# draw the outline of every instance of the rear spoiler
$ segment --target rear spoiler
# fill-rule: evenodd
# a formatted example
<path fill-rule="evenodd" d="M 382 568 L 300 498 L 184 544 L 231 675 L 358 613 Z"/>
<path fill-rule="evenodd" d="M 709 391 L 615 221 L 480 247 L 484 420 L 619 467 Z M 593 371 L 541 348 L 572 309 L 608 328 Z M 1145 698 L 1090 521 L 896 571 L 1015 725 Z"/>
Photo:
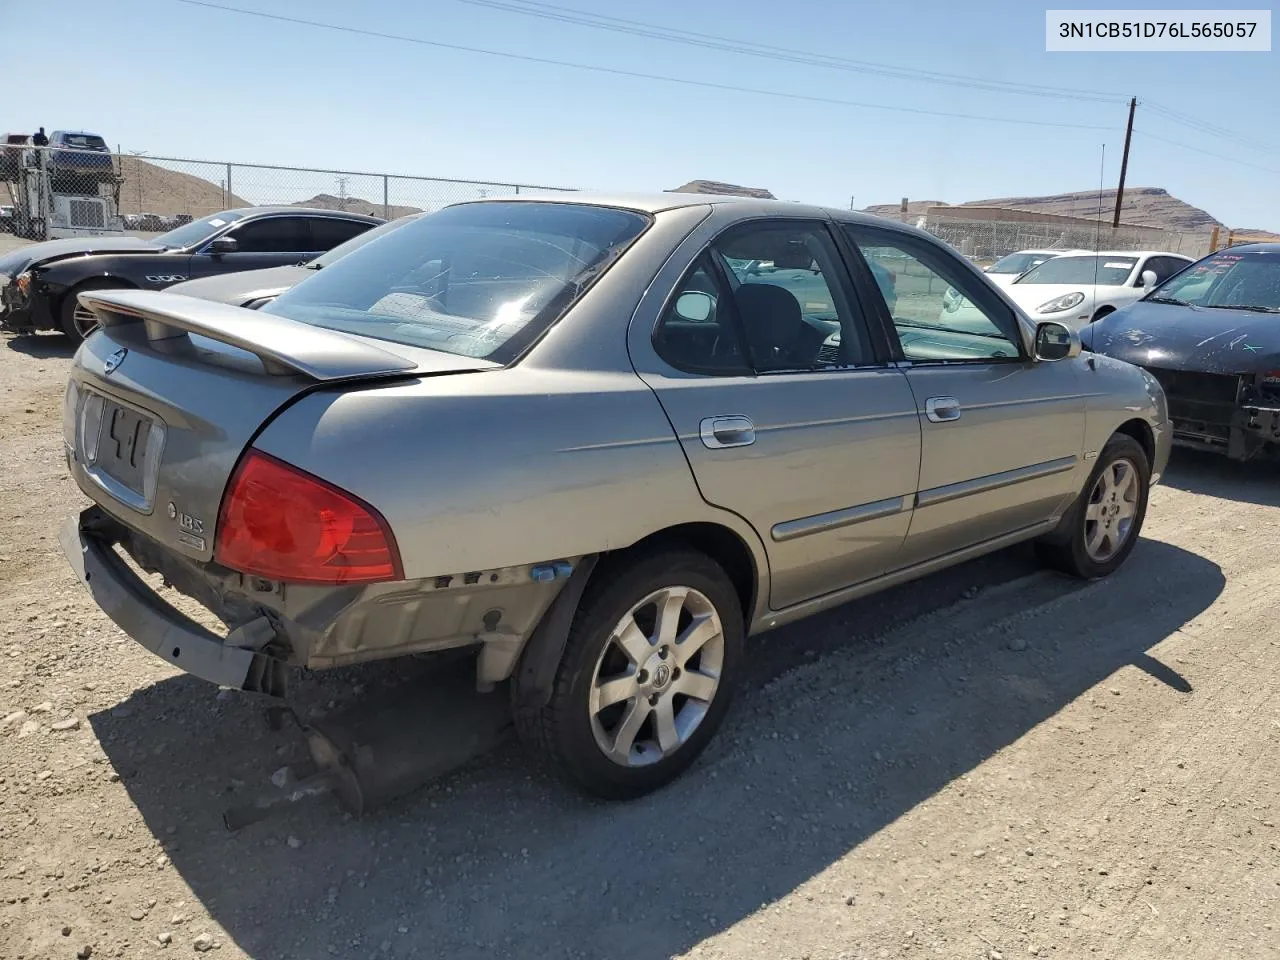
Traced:
<path fill-rule="evenodd" d="M 79 303 L 96 314 L 104 329 L 142 322 L 149 341 L 171 340 L 192 333 L 241 349 L 257 356 L 271 374 L 299 373 L 321 382 L 407 373 L 420 369 L 420 364 L 353 336 L 278 316 L 173 293 L 129 290 L 92 290 L 78 293 Z"/>

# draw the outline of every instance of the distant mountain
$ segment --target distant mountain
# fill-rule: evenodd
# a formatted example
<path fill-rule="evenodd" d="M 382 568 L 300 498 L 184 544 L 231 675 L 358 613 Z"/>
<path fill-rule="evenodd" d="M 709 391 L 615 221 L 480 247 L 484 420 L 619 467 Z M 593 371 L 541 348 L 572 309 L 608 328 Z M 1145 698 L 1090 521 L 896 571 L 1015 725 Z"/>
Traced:
<path fill-rule="evenodd" d="M 1226 227 L 1207 212 L 1175 197 L 1162 188 L 1148 187 L 1126 187 L 1121 210 L 1121 223 L 1153 227 L 1182 233 L 1207 233 L 1217 226 Z M 960 205 L 1003 207 L 1040 213 L 1091 219 L 1097 219 L 1099 207 L 1099 192 L 1095 190 L 1044 196 L 1018 196 L 969 201 Z M 900 219 L 899 204 L 881 204 L 865 208 L 865 212 Z M 1101 191 L 1101 204 L 1103 216 L 1108 222 L 1114 211 L 1115 193 L 1114 189 Z M 930 206 L 946 206 L 940 203 L 927 201 L 911 201 L 908 206 L 911 217 L 924 215 Z"/>
<path fill-rule="evenodd" d="M 119 171 L 124 180 L 120 187 L 119 206 L 121 214 L 151 213 L 162 216 L 189 214 L 196 219 L 227 209 L 251 205 L 233 194 L 228 198 L 219 185 L 201 177 L 166 168 L 133 156 L 126 155 L 119 158 Z"/>
<path fill-rule="evenodd" d="M 293 204 L 293 206 L 338 210 L 370 216 L 394 219 L 407 215 L 422 212 L 419 208 L 408 206 L 390 205 L 385 212 L 382 205 L 352 197 L 344 198 L 322 193 L 310 199 Z"/>

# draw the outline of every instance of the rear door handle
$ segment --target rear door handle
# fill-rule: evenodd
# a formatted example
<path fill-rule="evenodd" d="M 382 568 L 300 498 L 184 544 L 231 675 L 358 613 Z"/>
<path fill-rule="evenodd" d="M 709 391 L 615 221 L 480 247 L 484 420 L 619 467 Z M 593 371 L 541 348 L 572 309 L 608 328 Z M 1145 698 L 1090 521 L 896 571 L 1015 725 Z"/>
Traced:
<path fill-rule="evenodd" d="M 961 407 L 959 401 L 953 397 L 933 397 L 926 401 L 925 410 L 928 420 L 937 423 L 954 421 L 960 419 L 961 413 Z"/>
<path fill-rule="evenodd" d="M 749 418 L 741 416 L 707 417 L 700 421 L 700 437 L 705 447 L 712 449 L 745 446 L 754 443 L 755 437 L 754 424 Z"/>

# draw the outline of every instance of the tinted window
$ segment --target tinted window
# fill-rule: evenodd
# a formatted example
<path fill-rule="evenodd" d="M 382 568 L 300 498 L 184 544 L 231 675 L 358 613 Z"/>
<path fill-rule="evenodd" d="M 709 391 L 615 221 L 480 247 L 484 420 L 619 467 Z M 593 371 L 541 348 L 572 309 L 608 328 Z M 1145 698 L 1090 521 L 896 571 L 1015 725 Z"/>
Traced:
<path fill-rule="evenodd" d="M 1182 270 L 1188 265 L 1188 261 L 1181 260 L 1173 257 L 1150 257 L 1146 263 L 1143 270 L 1151 270 L 1157 274 L 1157 283 L 1163 282 Z"/>
<path fill-rule="evenodd" d="M 1053 258 L 1032 269 L 1016 281 L 1019 285 L 1030 284 L 1092 284 L 1116 286 L 1125 284 L 1137 261 L 1135 257 L 1111 256 L 1064 256 Z"/>
<path fill-rule="evenodd" d="M 1261 251 L 1237 252 L 1229 249 L 1205 258 L 1184 270 L 1155 292 L 1153 298 L 1179 300 L 1199 306 L 1253 309 L 1263 312 L 1280 312 L 1280 254 Z"/>
<path fill-rule="evenodd" d="M 288 291 L 263 310 L 320 326 L 456 354 L 505 361 L 512 359 L 560 316 L 648 225 L 651 219 L 640 213 L 580 203 L 496 202 L 459 204 L 411 222 L 327 266 L 314 277 Z"/>
<path fill-rule="evenodd" d="M 295 217 L 268 217 L 252 221 L 234 229 L 229 235 L 237 241 L 238 252 L 259 253 L 301 253 L 313 250 L 308 218 Z"/>
<path fill-rule="evenodd" d="M 358 221 L 318 217 L 311 220 L 311 245 L 302 249 L 318 251 L 326 251 L 369 230 L 374 224 Z"/>
<path fill-rule="evenodd" d="M 1015 319 L 989 288 L 938 245 L 913 236 L 847 224 L 847 232 L 868 263 L 881 291 L 886 283 L 880 278 L 887 274 L 892 280 L 892 296 L 884 299 L 905 358 L 916 361 L 988 360 L 994 358 L 1018 358 L 1021 352 L 1010 334 L 1017 329 Z"/>

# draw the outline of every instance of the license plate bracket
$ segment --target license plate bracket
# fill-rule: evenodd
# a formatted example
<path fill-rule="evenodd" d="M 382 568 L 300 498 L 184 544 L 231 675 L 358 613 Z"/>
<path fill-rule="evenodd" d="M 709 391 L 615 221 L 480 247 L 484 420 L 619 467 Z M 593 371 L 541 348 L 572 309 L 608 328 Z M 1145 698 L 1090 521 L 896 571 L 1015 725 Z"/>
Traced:
<path fill-rule="evenodd" d="M 102 470 L 139 496 L 143 495 L 147 447 L 151 431 L 152 420 L 136 411 L 111 401 L 105 401 L 98 447 L 97 463 Z"/>
<path fill-rule="evenodd" d="M 158 470 L 165 434 L 164 424 L 147 413 L 93 392 L 88 392 L 82 409 L 79 434 L 83 441 L 82 459 L 88 476 L 114 498 L 143 513 L 150 513 L 154 503 Z"/>

